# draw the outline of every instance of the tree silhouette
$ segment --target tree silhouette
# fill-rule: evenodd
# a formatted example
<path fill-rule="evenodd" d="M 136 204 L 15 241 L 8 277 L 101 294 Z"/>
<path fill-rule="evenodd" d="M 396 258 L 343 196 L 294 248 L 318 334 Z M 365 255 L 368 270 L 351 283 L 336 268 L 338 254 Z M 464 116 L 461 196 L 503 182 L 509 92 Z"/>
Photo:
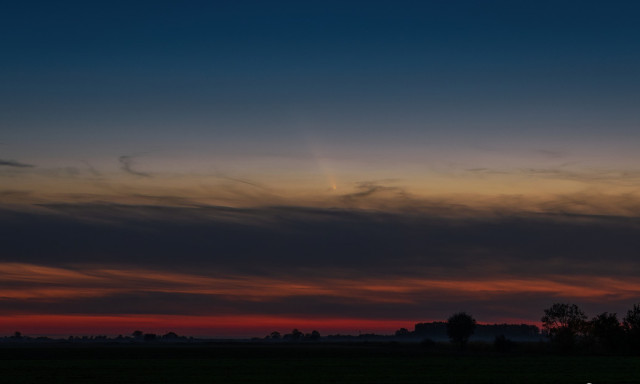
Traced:
<path fill-rule="evenodd" d="M 269 338 L 271 338 L 273 340 L 279 340 L 281 339 L 281 335 L 280 332 L 276 331 L 274 331 L 270 333 Z"/>
<path fill-rule="evenodd" d="M 289 334 L 284 335 L 283 339 L 287 340 L 288 341 L 297 341 L 301 340 L 304 336 L 304 333 L 303 333 L 297 329 L 293 329 L 291 333 Z"/>
<path fill-rule="evenodd" d="M 623 329 L 615 313 L 612 314 L 605 312 L 592 319 L 589 325 L 589 333 L 598 348 L 610 351 L 615 351 L 622 342 L 624 335 Z"/>
<path fill-rule="evenodd" d="M 464 349 L 467 343 L 469 338 L 474 332 L 476 325 L 476 320 L 470 315 L 464 312 L 453 314 L 447 321 L 447 334 L 453 343 L 459 344 L 461 349 Z"/>
<path fill-rule="evenodd" d="M 144 333 L 142 331 L 138 330 L 137 330 L 133 332 L 132 335 L 135 339 L 141 339 L 143 337 Z"/>
<path fill-rule="evenodd" d="M 304 335 L 302 332 L 297 329 L 294 329 L 292 332 L 292 338 L 293 340 L 297 340 L 301 339 Z"/>
<path fill-rule="evenodd" d="M 634 346 L 640 346 L 640 304 L 635 304 L 633 309 L 629 310 L 623 320 L 623 324 L 624 330 L 627 335 L 629 342 Z"/>
<path fill-rule="evenodd" d="M 544 310 L 545 315 L 542 318 L 543 327 L 547 332 L 552 341 L 562 349 L 569 350 L 575 345 L 576 337 L 584 332 L 587 317 L 577 305 L 565 303 L 555 303 L 549 308 Z"/>
<path fill-rule="evenodd" d="M 179 337 L 176 333 L 171 331 L 167 333 L 162 336 L 162 339 L 169 340 L 174 340 L 179 338 Z"/>
<path fill-rule="evenodd" d="M 304 336 L 309 340 L 314 341 L 315 341 L 319 340 L 321 337 L 320 333 L 316 330 L 314 330 L 309 334 Z"/>

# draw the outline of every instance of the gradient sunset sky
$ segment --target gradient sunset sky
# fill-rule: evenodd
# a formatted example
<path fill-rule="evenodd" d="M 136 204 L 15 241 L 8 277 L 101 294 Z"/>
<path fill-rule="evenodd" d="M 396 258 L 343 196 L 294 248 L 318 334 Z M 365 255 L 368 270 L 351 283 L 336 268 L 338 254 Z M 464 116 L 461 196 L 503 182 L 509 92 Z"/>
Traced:
<path fill-rule="evenodd" d="M 456 311 L 468 311 L 480 322 L 537 322 L 552 302 L 576 302 L 591 316 L 606 311 L 623 315 L 640 297 L 640 3 L 631 1 L 324 1 L 3 1 L 0 10 L 0 336 L 18 330 L 30 335 L 127 334 L 135 329 L 215 337 L 263 336 L 274 330 L 318 330 L 321 334 L 371 332 L 386 333 L 424 321 L 443 320 Z"/>

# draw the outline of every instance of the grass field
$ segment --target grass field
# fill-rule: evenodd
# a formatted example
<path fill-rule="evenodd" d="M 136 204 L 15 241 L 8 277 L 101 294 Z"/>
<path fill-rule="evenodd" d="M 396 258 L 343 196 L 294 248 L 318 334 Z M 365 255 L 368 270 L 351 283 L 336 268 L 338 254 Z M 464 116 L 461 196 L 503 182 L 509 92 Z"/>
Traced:
<path fill-rule="evenodd" d="M 415 345 L 233 345 L 116 346 L 25 346 L 0 348 L 0 382 L 13 383 L 266 383 L 595 383 L 640 383 L 640 356 L 560 356 L 536 354 L 519 354 L 505 355 L 486 353 L 439 353 L 427 352 Z"/>

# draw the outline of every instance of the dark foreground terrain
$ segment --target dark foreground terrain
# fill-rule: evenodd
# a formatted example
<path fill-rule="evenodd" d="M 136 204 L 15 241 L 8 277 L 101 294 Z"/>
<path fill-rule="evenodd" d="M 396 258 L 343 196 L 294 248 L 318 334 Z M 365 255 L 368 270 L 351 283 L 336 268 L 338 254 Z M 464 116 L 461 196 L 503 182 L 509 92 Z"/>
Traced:
<path fill-rule="evenodd" d="M 5 383 L 275 383 L 534 383 L 640 383 L 640 356 L 578 356 L 559 355 L 525 352 L 503 354 L 487 351 L 469 351 L 462 353 L 450 350 L 433 351 L 415 344 L 313 344 L 303 345 L 237 343 L 233 344 L 165 345 L 21 345 L 0 347 L 0 382 Z"/>

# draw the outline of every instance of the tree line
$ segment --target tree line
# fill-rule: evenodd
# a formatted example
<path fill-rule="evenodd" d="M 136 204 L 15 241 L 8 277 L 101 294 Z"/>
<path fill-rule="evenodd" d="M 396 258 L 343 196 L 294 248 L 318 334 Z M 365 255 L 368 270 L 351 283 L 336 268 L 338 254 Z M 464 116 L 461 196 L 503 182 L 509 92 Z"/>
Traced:
<path fill-rule="evenodd" d="M 615 313 L 604 312 L 588 320 L 587 316 L 576 304 L 564 303 L 555 303 L 550 307 L 544 310 L 544 315 L 541 319 L 543 327 L 543 335 L 549 339 L 553 348 L 559 351 L 566 352 L 581 350 L 581 351 L 604 352 L 613 353 L 625 351 L 637 351 L 640 347 L 640 304 L 634 305 L 632 309 L 628 310 L 626 316 L 620 321 Z M 446 330 L 451 342 L 458 344 L 460 348 L 464 349 L 477 326 L 476 320 L 464 311 L 453 315 L 446 321 Z M 495 346 L 499 349 L 508 349 L 510 342 L 504 335 L 498 335 L 495 340 Z"/>
<path fill-rule="evenodd" d="M 555 303 L 549 308 L 545 310 L 542 318 L 543 328 L 554 346 L 563 351 L 570 351 L 578 349 L 587 349 L 605 352 L 616 352 L 626 350 L 637 350 L 640 346 L 640 304 L 635 305 L 629 310 L 620 322 L 616 313 L 603 312 L 589 320 L 586 314 L 576 304 L 562 303 Z"/>
<path fill-rule="evenodd" d="M 461 349 L 465 349 L 471 337 L 479 329 L 485 332 L 479 336 L 495 335 L 494 346 L 499 351 L 509 351 L 516 345 L 509 337 L 520 337 L 520 341 L 538 341 L 546 338 L 551 343 L 545 343 L 555 350 L 563 352 L 582 351 L 611 353 L 640 351 L 640 304 L 635 304 L 620 321 L 616 313 L 603 312 L 590 319 L 577 305 L 568 303 L 555 303 L 545 310 L 541 320 L 543 328 L 541 333 L 536 325 L 518 324 L 505 324 L 479 325 L 473 316 L 465 312 L 456 313 L 449 317 L 446 322 L 418 323 L 412 333 L 403 327 L 391 335 L 361 334 L 357 336 L 347 335 L 335 335 L 321 336 L 317 330 L 305 333 L 297 329 L 285 334 L 275 331 L 262 338 L 252 338 L 255 341 L 298 342 L 339 341 L 358 341 L 413 340 L 422 341 L 424 345 L 436 345 L 429 337 L 436 334 L 446 334 L 450 341 Z M 173 342 L 195 342 L 208 340 L 182 336 L 170 331 L 162 336 L 137 330 L 131 336 L 111 338 L 105 336 L 83 337 L 69 337 L 66 341 L 99 342 L 111 341 L 122 342 L 152 342 L 156 341 Z M 0 341 L 54 341 L 46 337 L 30 338 L 16 331 L 13 336 L 0 338 Z"/>

